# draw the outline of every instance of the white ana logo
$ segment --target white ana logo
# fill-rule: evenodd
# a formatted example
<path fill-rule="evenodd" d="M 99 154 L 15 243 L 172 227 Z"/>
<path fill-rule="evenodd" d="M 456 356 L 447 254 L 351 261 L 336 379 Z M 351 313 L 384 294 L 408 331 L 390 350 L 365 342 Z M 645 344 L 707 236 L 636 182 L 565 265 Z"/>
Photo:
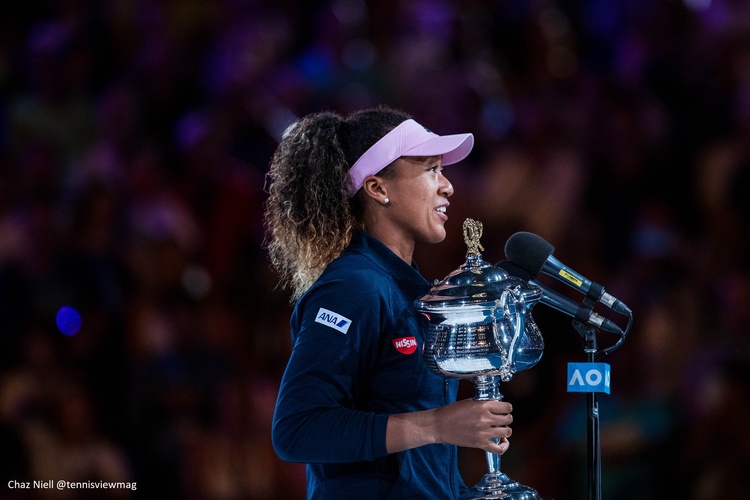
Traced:
<path fill-rule="evenodd" d="M 325 308 L 320 308 L 316 316 L 315 322 L 320 323 L 346 334 L 351 323 L 351 320 Z"/>

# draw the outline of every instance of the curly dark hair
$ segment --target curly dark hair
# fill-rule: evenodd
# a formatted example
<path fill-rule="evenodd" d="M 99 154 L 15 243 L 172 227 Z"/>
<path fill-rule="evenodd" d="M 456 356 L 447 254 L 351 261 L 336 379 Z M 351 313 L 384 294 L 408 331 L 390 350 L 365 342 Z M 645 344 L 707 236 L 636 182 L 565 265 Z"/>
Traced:
<path fill-rule="evenodd" d="M 291 125 L 284 134 L 271 162 L 269 172 L 269 196 L 265 204 L 266 246 L 271 263 L 279 275 L 281 286 L 291 289 L 293 302 L 308 289 L 330 262 L 340 255 L 350 242 L 355 230 L 362 227 L 362 193 L 358 193 L 350 200 L 347 194 L 347 171 L 361 155 L 388 132 L 411 117 L 402 111 L 383 106 L 356 112 L 346 117 L 328 111 L 310 114 Z M 385 168 L 380 175 L 388 174 Z"/>

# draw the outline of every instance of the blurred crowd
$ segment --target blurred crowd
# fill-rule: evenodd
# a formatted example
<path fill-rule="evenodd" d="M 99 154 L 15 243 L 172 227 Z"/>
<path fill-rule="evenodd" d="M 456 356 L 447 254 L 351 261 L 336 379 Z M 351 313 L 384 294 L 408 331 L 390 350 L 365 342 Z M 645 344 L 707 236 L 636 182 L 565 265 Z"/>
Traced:
<path fill-rule="evenodd" d="M 474 132 L 477 144 L 470 158 L 447 172 L 455 187 L 444 244 L 418 249 L 417 260 L 427 279 L 441 279 L 464 261 L 461 221 L 468 216 L 484 223 L 485 261 L 502 260 L 504 241 L 517 230 L 537 233 L 555 246 L 556 257 L 605 287 L 633 309 L 634 325 L 626 341 L 605 360 L 612 365 L 612 394 L 599 396 L 604 499 L 740 499 L 750 491 L 750 350 L 750 2 L 743 0 L 462 0 L 173 0 L 29 0 L 0 15 L 0 451 L 0 498 L 79 498 L 82 491 L 10 490 L 7 480 L 137 481 L 138 491 L 112 490 L 95 498 L 133 497 L 240 500 L 304 498 L 304 466 L 280 462 L 270 446 L 270 424 L 277 386 L 289 352 L 289 296 L 278 287 L 263 250 L 264 175 L 279 136 L 296 117 L 319 109 L 346 112 L 382 103 L 401 108 L 438 133 Z M 581 340 L 567 317 L 538 305 L 533 312 L 547 343 L 542 361 L 501 388 L 514 407 L 514 436 L 502 467 L 512 477 L 558 500 L 585 498 L 587 489 L 586 405 L 584 396 L 566 393 L 565 363 L 585 360 Z M 461 450 L 463 476 L 470 485 L 486 471 L 482 451 Z M 617 340 L 601 333 L 601 348 Z"/>

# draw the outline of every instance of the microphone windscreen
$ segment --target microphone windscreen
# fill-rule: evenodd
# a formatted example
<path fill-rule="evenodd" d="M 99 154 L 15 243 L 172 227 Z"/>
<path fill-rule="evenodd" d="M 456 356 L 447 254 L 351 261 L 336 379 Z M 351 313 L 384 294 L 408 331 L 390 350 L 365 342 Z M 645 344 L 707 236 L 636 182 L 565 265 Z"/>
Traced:
<path fill-rule="evenodd" d="M 527 282 L 535 277 L 531 273 L 512 262 L 508 260 L 504 260 L 497 263 L 495 266 L 504 270 L 512 277 L 519 278 Z"/>
<path fill-rule="evenodd" d="M 554 247 L 541 237 L 533 233 L 527 232 L 518 232 L 511 236 L 507 241 L 505 247 L 505 255 L 511 261 L 536 277 L 540 274 L 545 262 L 554 251 Z"/>

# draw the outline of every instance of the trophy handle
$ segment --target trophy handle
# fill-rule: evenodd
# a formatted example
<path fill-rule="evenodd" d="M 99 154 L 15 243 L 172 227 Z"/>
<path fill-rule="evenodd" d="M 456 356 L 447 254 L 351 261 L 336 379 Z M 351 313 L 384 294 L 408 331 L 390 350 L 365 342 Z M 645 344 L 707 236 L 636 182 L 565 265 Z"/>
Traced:
<path fill-rule="evenodd" d="M 501 295 L 500 302 L 503 309 L 503 314 L 514 330 L 505 361 L 501 376 L 502 382 L 507 382 L 511 380 L 514 372 L 516 345 L 520 340 L 525 331 L 526 324 L 525 319 L 526 307 L 523 293 L 517 288 L 505 289 Z M 502 345 L 502 341 L 496 338 L 498 345 Z M 494 334 L 497 335 L 497 329 Z"/>

